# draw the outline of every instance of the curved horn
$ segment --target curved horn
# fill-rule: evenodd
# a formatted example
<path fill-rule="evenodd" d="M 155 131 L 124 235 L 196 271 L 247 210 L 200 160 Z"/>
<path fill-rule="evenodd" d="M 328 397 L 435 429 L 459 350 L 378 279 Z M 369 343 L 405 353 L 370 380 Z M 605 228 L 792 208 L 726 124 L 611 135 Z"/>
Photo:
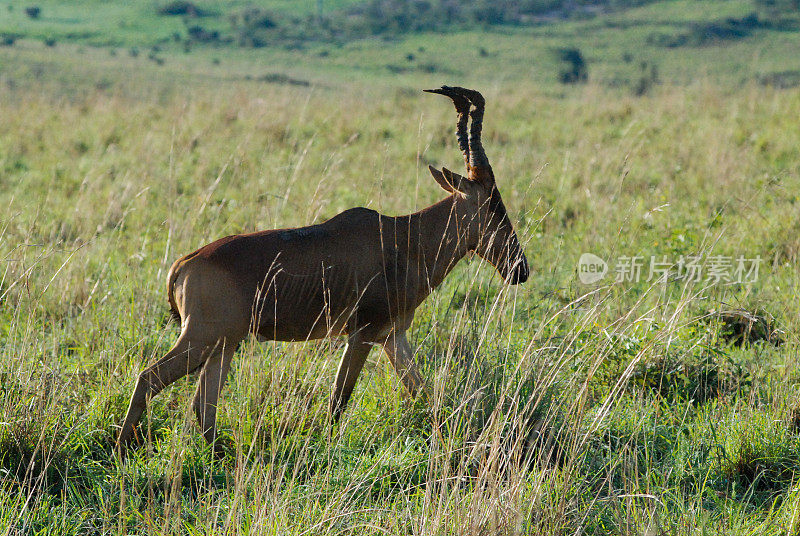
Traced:
<path fill-rule="evenodd" d="M 442 88 L 424 90 L 422 91 L 444 95 L 452 99 L 456 110 L 458 114 L 456 135 L 459 147 L 464 157 L 468 170 L 470 162 L 470 148 L 469 139 L 467 133 L 467 125 L 470 108 L 470 102 L 466 96 L 455 90 L 458 89 L 445 86 L 440 87 Z"/>
<path fill-rule="evenodd" d="M 488 159 L 482 146 L 481 140 L 482 124 L 485 106 L 485 99 L 478 91 L 459 87 L 449 88 L 455 91 L 467 98 L 471 102 L 474 107 L 470 113 L 472 120 L 470 127 L 469 138 L 470 162 L 470 167 L 484 168 L 491 169 Z"/>

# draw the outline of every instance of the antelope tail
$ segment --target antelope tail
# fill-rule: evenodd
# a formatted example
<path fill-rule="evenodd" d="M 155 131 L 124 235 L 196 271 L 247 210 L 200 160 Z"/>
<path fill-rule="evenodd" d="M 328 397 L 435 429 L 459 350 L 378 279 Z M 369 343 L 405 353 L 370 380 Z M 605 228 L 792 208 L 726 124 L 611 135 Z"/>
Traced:
<path fill-rule="evenodd" d="M 167 280 L 167 295 L 170 308 L 170 312 L 173 319 L 179 323 L 181 323 L 182 319 L 175 300 L 174 293 L 174 285 L 178 275 L 179 270 L 182 264 L 181 262 L 174 262 L 168 273 Z"/>

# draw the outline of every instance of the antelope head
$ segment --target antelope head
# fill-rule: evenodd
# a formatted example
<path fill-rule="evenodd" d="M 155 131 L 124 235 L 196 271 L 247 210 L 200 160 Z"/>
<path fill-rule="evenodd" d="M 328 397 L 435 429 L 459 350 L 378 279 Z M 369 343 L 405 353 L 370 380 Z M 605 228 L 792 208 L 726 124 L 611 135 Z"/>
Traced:
<path fill-rule="evenodd" d="M 529 277 L 528 263 L 500 195 L 493 172 L 481 142 L 482 123 L 485 105 L 484 97 L 477 91 L 459 87 L 443 86 L 441 88 L 424 91 L 444 95 L 452 99 L 458 115 L 456 137 L 465 161 L 467 174 L 463 176 L 444 168 L 439 170 L 429 165 L 432 176 L 441 187 L 453 196 L 453 211 L 451 216 L 458 227 L 459 238 L 469 252 L 474 252 L 494 266 L 502 277 L 510 284 L 524 283 Z M 467 125 L 469 117 L 473 120 L 467 134 Z"/>

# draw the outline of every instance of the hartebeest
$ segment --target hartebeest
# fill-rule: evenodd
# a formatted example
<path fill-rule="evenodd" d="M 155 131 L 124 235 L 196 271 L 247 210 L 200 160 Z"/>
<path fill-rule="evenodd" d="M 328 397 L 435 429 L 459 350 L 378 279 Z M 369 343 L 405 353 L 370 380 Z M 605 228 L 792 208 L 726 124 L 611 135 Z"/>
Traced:
<path fill-rule="evenodd" d="M 485 100 L 478 91 L 446 86 L 426 92 L 443 94 L 453 100 L 457 113 L 457 140 L 466 164 L 466 178 L 447 169 L 429 168 L 432 176 L 450 196 L 435 204 L 411 215 L 388 217 L 366 208 L 352 208 L 320 224 L 301 228 L 270 230 L 221 238 L 174 262 L 167 276 L 167 291 L 170 308 L 181 321 L 181 333 L 173 348 L 160 360 L 140 374 L 117 442 L 121 449 L 130 441 L 148 399 L 184 375 L 199 369 L 199 382 L 192 403 L 203 435 L 210 444 L 215 440 L 217 401 L 237 346 L 249 334 L 276 341 L 302 341 L 346 334 L 347 342 L 329 404 L 335 421 L 346 406 L 372 344 L 382 345 L 406 389 L 414 397 L 422 384 L 406 334 L 416 309 L 468 252 L 474 252 L 491 263 L 509 284 L 527 281 L 529 266 L 503 204 L 480 139 Z M 467 135 L 468 115 L 473 119 Z"/>

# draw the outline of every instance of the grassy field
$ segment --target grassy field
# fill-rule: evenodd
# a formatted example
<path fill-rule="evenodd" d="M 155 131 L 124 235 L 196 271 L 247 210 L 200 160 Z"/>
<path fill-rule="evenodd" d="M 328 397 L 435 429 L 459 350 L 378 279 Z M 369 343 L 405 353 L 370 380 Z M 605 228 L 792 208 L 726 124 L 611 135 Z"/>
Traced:
<path fill-rule="evenodd" d="M 42 14 L 36 20 L 26 16 L 22 5 L 0 3 L 0 37 L 10 35 L 17 39 L 13 48 L 36 51 L 29 64 L 53 59 L 58 66 L 80 67 L 98 50 L 111 57 L 111 69 L 154 66 L 164 73 L 193 73 L 206 77 L 263 77 L 278 73 L 319 86 L 351 82 L 354 77 L 374 84 L 418 88 L 420 83 L 440 83 L 443 78 L 496 88 L 522 84 L 549 87 L 557 94 L 564 90 L 556 84 L 561 66 L 556 52 L 563 47 L 578 47 L 588 63 L 590 78 L 599 85 L 631 92 L 654 67 L 658 83 L 690 85 L 699 81 L 720 82 L 731 88 L 756 80 L 786 77 L 791 84 L 800 83 L 800 16 L 795 11 L 776 16 L 747 0 L 666 0 L 601 16 L 525 26 L 511 25 L 468 29 L 439 33 L 422 33 L 334 41 L 282 42 L 256 49 L 238 47 L 228 18 L 248 5 L 237 1 L 197 2 L 209 15 L 197 19 L 158 15 L 157 7 L 168 2 L 40 2 Z M 292 3 L 275 0 L 256 2 L 269 12 L 303 17 L 314 11 L 315 2 Z M 713 34 L 714 27 L 725 26 L 727 19 L 741 20 L 754 12 L 758 18 L 758 25 L 741 29 L 741 35 Z M 210 43 L 193 40 L 187 32 L 194 25 L 220 32 L 220 41 Z M 325 2 L 325 9 L 332 11 L 351 4 L 351 0 Z"/>
<path fill-rule="evenodd" d="M 146 22 L 151 4 L 96 6 L 99 13 L 142 20 L 141 31 L 127 33 L 64 3 L 42 2 L 43 18 L 24 22 L 17 3 L 0 27 L 23 35 L 13 46 L 0 48 L 0 532 L 4 534 L 677 534 L 800 534 L 800 372 L 798 368 L 800 200 L 800 90 L 759 83 L 761 75 L 799 70 L 798 32 L 766 28 L 730 42 L 668 48 L 652 45 L 651 32 L 680 34 L 702 20 L 745 16 L 754 8 L 747 2 L 674 0 L 591 19 L 520 28 L 429 34 L 294 49 L 164 45 L 152 60 L 128 49 L 152 46 L 171 21 Z M 472 84 L 488 98 L 483 142 L 534 273 L 523 286 L 509 287 L 479 259 L 464 261 L 419 310 L 409 338 L 433 395 L 429 404 L 407 400 L 386 358 L 374 349 L 342 422 L 329 425 L 327 402 L 343 341 L 242 344 L 221 400 L 219 423 L 228 445 L 224 459 L 216 460 L 197 432 L 190 406 L 193 379 L 183 379 L 153 400 L 142 424 L 144 445 L 121 464 L 110 449 L 138 373 L 168 350 L 178 333 L 166 304 L 165 277 L 172 260 L 220 236 L 259 229 L 311 224 L 358 204 L 396 215 L 421 209 L 444 195 L 427 173 L 428 163 L 459 170 L 452 106 L 419 90 L 444 83 Z M 669 263 L 701 255 L 702 280 L 647 281 L 651 256 Z M 588 84 L 559 85 L 556 47 L 580 47 L 589 63 Z M 747 282 L 706 280 L 714 258 L 761 259 L 758 275 Z M 55 33 L 68 17 L 95 33 L 45 46 L 35 26 L 49 18 Z M 587 252 L 607 260 L 611 271 L 602 282 L 585 286 L 578 279 L 578 258 Z M 640 280 L 614 282 L 614 269 L 622 257 L 643 258 Z M 658 66 L 659 78 L 636 97 L 642 60 Z"/>
<path fill-rule="evenodd" d="M 103 46 L 134 47 L 150 46 L 173 41 L 175 32 L 185 36 L 186 26 L 182 16 L 161 16 L 157 9 L 172 3 L 167 1 L 121 2 L 110 2 L 98 0 L 80 1 L 45 0 L 25 3 L 10 1 L 0 3 L 0 34 L 9 33 L 41 40 L 49 39 Z M 242 0 L 203 0 L 193 3 L 201 12 L 201 16 L 192 21 L 196 24 L 202 24 L 210 30 L 226 30 L 229 26 L 227 15 L 254 5 L 261 5 L 277 15 L 286 14 L 301 16 L 316 12 L 317 2 L 313 0 L 294 2 L 287 0 L 269 0 L 257 2 L 249 2 Z M 356 0 L 326 0 L 324 4 L 326 10 L 340 8 L 352 4 Z M 25 7 L 38 6 L 41 14 L 34 18 L 27 15 Z"/>

